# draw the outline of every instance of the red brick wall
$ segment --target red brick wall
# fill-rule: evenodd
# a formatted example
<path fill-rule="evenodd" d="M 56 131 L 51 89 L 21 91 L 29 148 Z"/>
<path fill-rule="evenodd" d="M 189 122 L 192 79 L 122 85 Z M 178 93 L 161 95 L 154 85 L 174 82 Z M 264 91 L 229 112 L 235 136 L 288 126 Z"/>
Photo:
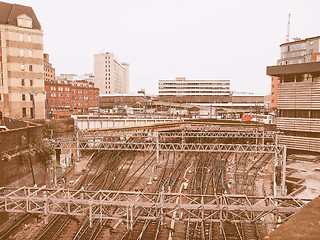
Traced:
<path fill-rule="evenodd" d="M 87 87 L 73 86 L 72 84 L 60 83 L 56 82 L 46 82 L 45 85 L 48 107 L 51 112 L 55 115 L 54 117 L 55 119 L 64 118 L 68 118 L 72 114 L 80 113 L 84 112 L 88 112 L 89 108 L 98 108 L 99 102 L 99 89 L 92 86 Z"/>
<path fill-rule="evenodd" d="M 279 81 L 280 83 L 279 77 L 271 77 L 271 104 L 271 108 L 277 108 L 277 103 L 278 91 L 278 87 Z"/>

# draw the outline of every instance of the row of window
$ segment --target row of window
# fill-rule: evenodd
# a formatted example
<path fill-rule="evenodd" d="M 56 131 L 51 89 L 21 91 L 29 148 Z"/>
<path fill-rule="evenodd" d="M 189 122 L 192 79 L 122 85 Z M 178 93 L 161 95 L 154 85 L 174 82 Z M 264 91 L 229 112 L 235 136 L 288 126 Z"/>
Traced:
<path fill-rule="evenodd" d="M 24 101 L 26 101 L 26 97 L 28 94 L 22 94 L 21 96 L 21 100 Z M 29 97 L 30 101 L 33 101 L 34 97 L 33 94 L 29 94 L 30 97 L 30 99 Z"/>
<path fill-rule="evenodd" d="M 320 120 L 320 110 L 311 110 L 293 109 L 295 110 L 287 109 L 281 109 L 279 112 L 279 117 L 283 117 L 300 118 L 319 118 Z"/>
<path fill-rule="evenodd" d="M 75 94 L 88 94 L 88 93 L 92 95 L 94 94 L 98 94 L 98 91 L 89 90 L 91 91 L 85 90 L 72 90 L 72 93 Z M 70 88 L 68 87 L 61 87 L 55 88 L 57 87 L 51 87 L 51 89 L 50 87 L 51 91 L 57 91 L 55 90 L 62 91 L 70 91 Z"/>
<path fill-rule="evenodd" d="M 320 76 L 320 72 L 316 72 L 312 73 L 296 74 L 292 74 L 282 75 L 280 79 L 281 83 L 292 82 L 313 82 L 315 78 L 319 78 Z"/>
<path fill-rule="evenodd" d="M 26 80 L 25 79 L 21 79 L 21 86 L 26 86 Z M 29 86 L 33 86 L 33 81 L 31 78 L 29 81 Z"/>
<path fill-rule="evenodd" d="M 228 83 L 223 83 L 209 82 L 197 83 L 199 82 L 195 83 L 181 82 L 183 83 L 175 82 L 159 82 L 159 85 L 174 85 L 179 86 L 184 85 L 182 86 L 186 85 L 185 86 L 191 85 L 193 86 L 210 85 L 230 85 L 229 81 Z"/>
<path fill-rule="evenodd" d="M 22 117 L 27 117 L 27 108 L 22 108 Z M 30 117 L 33 117 L 33 108 L 30 108 Z"/>
<path fill-rule="evenodd" d="M 20 67 L 20 71 L 27 71 L 27 70 L 31 72 L 33 71 L 33 65 L 21 64 Z"/>
<path fill-rule="evenodd" d="M 72 102 L 72 106 L 88 106 L 89 103 L 91 107 L 92 106 L 98 106 L 98 105 L 97 101 L 96 103 L 92 102 L 88 103 L 89 102 Z M 65 100 L 65 101 L 61 99 L 57 101 L 59 102 L 57 103 L 62 104 L 70 104 L 70 100 Z M 56 100 L 52 100 L 51 103 L 52 104 L 56 104 L 57 102 Z"/>
<path fill-rule="evenodd" d="M 22 108 L 22 117 L 27 117 L 27 108 Z M 33 108 L 30 108 L 30 117 L 33 117 Z"/>
<path fill-rule="evenodd" d="M 33 55 L 33 54 L 32 50 L 28 49 L 29 50 L 25 49 L 20 49 L 19 53 L 20 57 L 32 57 Z"/>
<path fill-rule="evenodd" d="M 284 131 L 284 135 L 291 136 L 305 137 L 314 138 L 320 138 L 320 132 L 307 132 L 291 131 Z"/>
<path fill-rule="evenodd" d="M 32 42 L 32 36 L 30 35 L 19 34 L 19 41 L 24 42 Z"/>

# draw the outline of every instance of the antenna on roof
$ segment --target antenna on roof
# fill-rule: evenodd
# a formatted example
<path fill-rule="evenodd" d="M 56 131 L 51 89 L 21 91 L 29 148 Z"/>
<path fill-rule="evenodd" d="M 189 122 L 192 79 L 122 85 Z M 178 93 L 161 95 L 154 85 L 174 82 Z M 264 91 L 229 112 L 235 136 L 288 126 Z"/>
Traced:
<path fill-rule="evenodd" d="M 290 32 L 290 18 L 291 14 L 289 14 L 288 18 L 287 31 L 286 42 L 289 42 Z"/>

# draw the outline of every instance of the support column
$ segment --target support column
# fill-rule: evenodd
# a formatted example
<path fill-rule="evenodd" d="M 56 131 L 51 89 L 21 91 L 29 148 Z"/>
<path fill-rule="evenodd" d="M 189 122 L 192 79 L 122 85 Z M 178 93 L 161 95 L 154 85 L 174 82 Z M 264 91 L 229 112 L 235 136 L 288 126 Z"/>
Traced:
<path fill-rule="evenodd" d="M 286 182 L 286 162 L 287 152 L 286 147 L 285 145 L 283 150 L 282 157 L 282 164 L 281 168 L 282 166 L 281 172 L 282 170 L 281 175 L 281 192 L 282 196 L 286 196 L 287 192 L 286 185 L 285 180 Z"/>
<path fill-rule="evenodd" d="M 159 151 L 160 153 L 159 138 L 159 133 L 157 132 L 155 132 L 156 144 L 156 160 L 157 166 L 160 162 L 159 156 L 160 154 Z"/>
<path fill-rule="evenodd" d="M 77 153 L 77 162 L 81 161 L 80 160 L 80 149 L 79 136 L 79 132 L 77 127 L 76 130 L 76 139 L 77 145 L 76 143 L 77 149 L 76 148 L 77 152 L 76 155 Z"/>

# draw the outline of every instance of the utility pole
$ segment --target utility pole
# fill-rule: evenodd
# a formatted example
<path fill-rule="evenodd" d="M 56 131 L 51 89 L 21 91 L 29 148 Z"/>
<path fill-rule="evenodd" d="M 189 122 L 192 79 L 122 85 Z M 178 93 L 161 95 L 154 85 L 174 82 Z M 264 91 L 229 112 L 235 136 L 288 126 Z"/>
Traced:
<path fill-rule="evenodd" d="M 291 14 L 289 14 L 288 18 L 287 31 L 286 42 L 289 42 L 290 40 L 290 20 Z"/>

